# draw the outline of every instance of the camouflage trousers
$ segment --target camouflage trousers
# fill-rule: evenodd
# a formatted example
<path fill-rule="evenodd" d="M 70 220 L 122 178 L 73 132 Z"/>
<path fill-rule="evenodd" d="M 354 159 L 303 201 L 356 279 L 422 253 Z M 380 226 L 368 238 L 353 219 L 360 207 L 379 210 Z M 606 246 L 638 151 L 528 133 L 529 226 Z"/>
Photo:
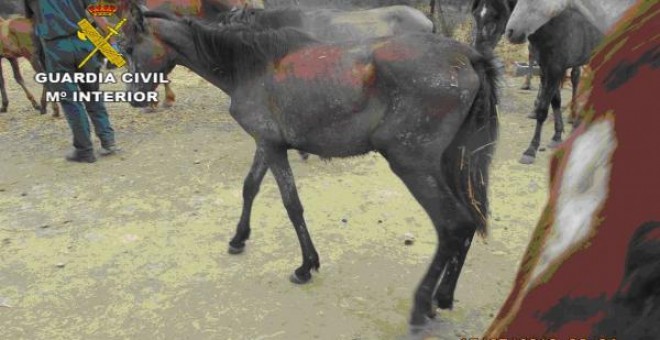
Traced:
<path fill-rule="evenodd" d="M 99 91 L 100 84 L 96 83 L 56 83 L 47 85 L 49 90 L 66 94 L 60 97 L 60 103 L 65 113 L 66 118 L 73 135 L 73 145 L 79 153 L 93 153 L 93 145 L 90 135 L 90 119 L 94 129 L 95 133 L 100 140 L 102 147 L 108 147 L 115 144 L 114 130 L 111 125 L 106 107 L 103 102 L 98 101 L 80 102 L 73 101 L 73 93 L 80 91 Z M 88 72 L 99 73 L 101 65 L 97 57 L 91 58 L 82 68 L 78 69 L 79 63 L 95 48 L 90 42 L 78 39 L 76 35 L 56 39 L 41 41 L 46 73 L 59 73 L 61 77 L 68 73 L 72 79 L 75 72 Z"/>

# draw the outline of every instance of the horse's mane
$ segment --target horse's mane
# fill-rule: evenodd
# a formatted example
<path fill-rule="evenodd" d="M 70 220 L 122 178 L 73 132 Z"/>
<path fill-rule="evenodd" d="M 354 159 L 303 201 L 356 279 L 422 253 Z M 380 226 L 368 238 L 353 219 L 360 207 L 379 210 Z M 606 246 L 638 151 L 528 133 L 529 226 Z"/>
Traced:
<path fill-rule="evenodd" d="M 270 62 L 281 58 L 287 54 L 304 46 L 318 42 L 309 34 L 293 27 L 285 27 L 278 29 L 264 28 L 254 25 L 238 23 L 221 26 L 209 24 L 193 19 L 184 19 L 190 27 L 197 54 L 205 64 L 233 83 L 241 79 L 249 78 L 263 73 Z"/>
<path fill-rule="evenodd" d="M 218 15 L 215 21 L 223 25 L 240 23 L 250 25 L 264 29 L 268 28 L 275 29 L 286 27 L 303 27 L 303 11 L 297 8 L 278 8 L 276 9 L 244 9 L 225 12 Z"/>

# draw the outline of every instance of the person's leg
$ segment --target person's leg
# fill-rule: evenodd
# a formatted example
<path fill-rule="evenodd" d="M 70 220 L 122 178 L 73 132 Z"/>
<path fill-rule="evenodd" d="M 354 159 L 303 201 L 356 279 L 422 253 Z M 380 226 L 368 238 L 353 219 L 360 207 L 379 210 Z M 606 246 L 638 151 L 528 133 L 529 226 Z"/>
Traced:
<path fill-rule="evenodd" d="M 90 119 L 94 127 L 95 133 L 101 142 L 103 149 L 110 150 L 116 147 L 114 131 L 111 125 L 106 107 L 102 101 L 90 101 L 84 103 Z M 88 55 L 92 51 L 93 47 L 87 42 L 78 40 L 74 43 L 76 46 L 76 57 L 75 62 L 78 63 Z M 89 72 L 99 74 L 101 66 L 98 58 L 91 58 L 83 67 L 80 72 Z M 99 91 L 100 87 L 99 82 L 79 84 L 82 91 Z"/>
<path fill-rule="evenodd" d="M 84 107 L 82 103 L 74 101 L 73 96 L 74 92 L 78 91 L 78 85 L 74 83 L 49 83 L 49 90 L 63 93 L 60 97 L 60 103 L 65 113 L 66 118 L 73 135 L 73 145 L 76 151 L 66 158 L 71 161 L 90 162 L 94 161 L 93 145 L 90 136 L 90 132 L 89 121 Z M 77 71 L 77 67 L 74 63 L 75 55 L 75 47 L 70 39 L 65 38 L 51 41 L 42 41 L 46 64 L 46 72 L 50 73 L 67 74 L 72 74 Z"/>

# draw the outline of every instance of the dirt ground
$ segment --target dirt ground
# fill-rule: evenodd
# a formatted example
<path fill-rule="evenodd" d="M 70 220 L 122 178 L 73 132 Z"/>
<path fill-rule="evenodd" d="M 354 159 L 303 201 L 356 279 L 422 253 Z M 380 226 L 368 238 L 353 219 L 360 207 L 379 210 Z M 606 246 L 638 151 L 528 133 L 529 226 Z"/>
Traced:
<path fill-rule="evenodd" d="M 321 269 L 310 284 L 296 287 L 287 279 L 300 262 L 298 241 L 280 200 L 275 181 L 268 174 L 253 208 L 252 236 L 245 253 L 235 256 L 227 254 L 227 245 L 240 215 L 242 181 L 252 160 L 253 142 L 227 114 L 228 97 L 184 68 L 177 68 L 171 77 L 178 100 L 174 108 L 145 114 L 122 103 L 108 105 L 123 153 L 88 164 L 73 164 L 63 160 L 71 139 L 65 119 L 39 115 L 29 105 L 17 85 L 9 78 L 10 113 L 0 114 L 0 339 L 394 339 L 406 334 L 413 291 L 425 271 L 435 249 L 436 237 L 430 221 L 380 155 L 325 161 L 313 157 L 305 163 L 292 152 L 291 159 L 310 231 L 321 257 Z M 518 165 L 519 156 L 528 144 L 534 122 L 524 117 L 533 104 L 535 93 L 517 89 L 522 79 L 507 78 L 500 107 L 501 136 L 492 170 L 490 235 L 474 242 L 458 285 L 454 311 L 439 313 L 438 340 L 481 335 L 509 291 L 515 271 L 546 198 L 549 151 L 541 152 L 534 166 Z M 38 94 L 41 88 L 32 81 L 32 71 L 22 62 L 31 91 Z M 412 233 L 417 241 L 412 245 L 403 245 L 404 233 Z M 551 138 L 548 126 L 543 143 Z M 120 89 L 119 84 L 104 89 Z"/>

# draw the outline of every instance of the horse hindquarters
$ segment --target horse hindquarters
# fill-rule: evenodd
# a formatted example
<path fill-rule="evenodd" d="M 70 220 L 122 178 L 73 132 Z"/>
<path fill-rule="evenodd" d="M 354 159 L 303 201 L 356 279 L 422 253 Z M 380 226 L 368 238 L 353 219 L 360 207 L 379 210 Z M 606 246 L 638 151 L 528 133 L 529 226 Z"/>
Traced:
<path fill-rule="evenodd" d="M 472 56 L 470 74 L 475 78 L 456 76 L 461 82 L 471 78 L 465 84 L 434 88 L 423 85 L 425 81 L 416 81 L 416 88 L 409 88 L 404 82 L 408 79 L 434 79 L 434 73 L 446 80 L 446 68 L 432 68 L 439 63 L 421 61 L 425 69 L 405 69 L 407 77 L 395 77 L 400 73 L 387 69 L 383 74 L 391 75 L 399 81 L 394 100 L 382 124 L 377 128 L 372 137 L 375 148 L 384 155 L 393 171 L 404 183 L 432 220 L 438 236 L 438 246 L 432 263 L 416 290 L 410 322 L 414 332 L 426 323 L 426 318 L 434 316 L 433 295 L 441 308 L 451 308 L 455 285 L 475 231 L 485 232 L 488 206 L 486 191 L 490 158 L 497 135 L 495 68 L 491 61 L 478 56 Z M 455 101 L 467 100 L 449 111 L 446 106 Z M 437 91 L 443 99 L 419 97 L 433 95 L 429 89 Z M 416 77 L 413 73 L 425 71 L 425 76 Z M 443 271 L 447 273 L 438 287 L 438 282 Z"/>
<path fill-rule="evenodd" d="M 482 60 L 472 63 L 480 77 L 481 87 L 468 116 L 456 137 L 444 155 L 444 164 L 455 166 L 445 168 L 446 178 L 452 178 L 451 183 L 456 183 L 451 189 L 457 194 L 458 198 L 467 208 L 476 226 L 476 230 L 485 235 L 486 231 L 488 211 L 489 207 L 487 193 L 490 164 L 498 134 L 498 121 L 496 108 L 497 78 L 496 70 L 490 60 Z M 451 309 L 453 305 L 454 292 L 462 267 L 471 244 L 475 229 L 471 229 L 470 233 L 465 237 L 459 252 L 449 263 L 435 294 L 434 298 L 439 307 L 445 309 Z"/>

